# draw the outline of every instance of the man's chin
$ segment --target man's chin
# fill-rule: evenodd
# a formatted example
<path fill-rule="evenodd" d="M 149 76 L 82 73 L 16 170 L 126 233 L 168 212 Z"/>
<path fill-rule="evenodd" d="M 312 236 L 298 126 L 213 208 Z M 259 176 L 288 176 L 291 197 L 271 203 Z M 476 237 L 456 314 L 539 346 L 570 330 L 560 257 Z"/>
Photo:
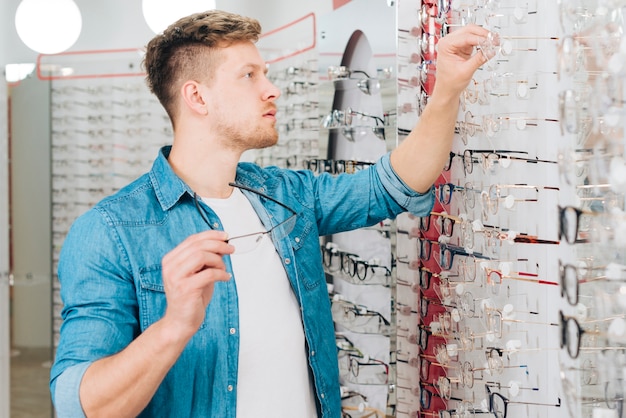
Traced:
<path fill-rule="evenodd" d="M 277 144 L 278 142 L 278 135 L 274 135 L 276 136 L 267 137 L 258 141 L 256 148 L 257 149 L 263 149 L 271 147 Z"/>

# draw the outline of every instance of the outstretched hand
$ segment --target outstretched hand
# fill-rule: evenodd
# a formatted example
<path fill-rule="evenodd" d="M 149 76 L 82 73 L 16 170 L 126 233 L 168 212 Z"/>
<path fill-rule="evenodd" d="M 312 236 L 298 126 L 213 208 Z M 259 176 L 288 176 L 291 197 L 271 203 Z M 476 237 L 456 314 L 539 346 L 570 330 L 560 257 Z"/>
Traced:
<path fill-rule="evenodd" d="M 457 98 L 468 85 L 477 69 L 494 56 L 495 52 L 494 48 L 484 48 L 485 44 L 491 42 L 497 44 L 497 36 L 492 36 L 489 30 L 473 24 L 469 24 L 448 34 L 439 40 L 437 44 L 436 78 L 433 96 L 440 96 L 453 99 Z"/>
<path fill-rule="evenodd" d="M 471 80 L 476 70 L 495 55 L 498 36 L 477 25 L 467 25 L 450 33 L 439 40 L 437 44 L 436 73 L 435 86 L 426 106 L 422 112 L 418 123 L 407 138 L 391 153 L 391 163 L 395 171 L 406 184 L 416 192 L 426 193 L 439 176 L 443 167 L 449 158 L 461 94 Z"/>

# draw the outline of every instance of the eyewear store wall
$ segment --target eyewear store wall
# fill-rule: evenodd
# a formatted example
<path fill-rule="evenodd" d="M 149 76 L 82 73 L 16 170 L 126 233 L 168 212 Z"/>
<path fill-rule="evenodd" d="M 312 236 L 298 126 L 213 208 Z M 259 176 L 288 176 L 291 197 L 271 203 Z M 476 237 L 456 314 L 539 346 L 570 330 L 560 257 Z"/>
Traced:
<path fill-rule="evenodd" d="M 491 29 L 494 35 L 478 48 L 496 53 L 477 73 L 462 96 L 452 153 L 435 187 L 436 203 L 430 217 L 401 216 L 377 226 L 321 239 L 336 332 L 345 416 L 445 417 L 495 414 L 499 417 L 623 417 L 626 283 L 624 192 L 625 187 L 623 82 L 626 60 L 623 14 L 626 3 L 616 0 L 520 0 L 418 1 L 354 0 L 323 11 L 312 3 L 297 17 L 269 27 L 258 46 L 270 63 L 270 77 L 284 92 L 278 103 L 280 141 L 274 149 L 248 153 L 246 160 L 344 176 L 366 167 L 403 140 L 418 120 L 435 82 L 436 44 L 442 35 L 470 21 Z M 21 337 L 20 315 L 37 307 L 23 300 L 35 297 L 52 312 L 40 331 L 55 348 L 61 306 L 55 274 L 58 252 L 71 221 L 97 201 L 147 169 L 159 146 L 170 142 L 170 126 L 140 77 L 138 49 L 40 56 L 38 75 L 10 88 L 11 139 L 12 299 L 13 343 Z M 41 104 L 36 126 L 31 122 L 33 97 Z M 72 68 L 80 77 L 66 77 L 61 68 Z M 238 13 L 258 16 L 243 7 Z M 0 295 L 9 288 L 3 278 Z"/>

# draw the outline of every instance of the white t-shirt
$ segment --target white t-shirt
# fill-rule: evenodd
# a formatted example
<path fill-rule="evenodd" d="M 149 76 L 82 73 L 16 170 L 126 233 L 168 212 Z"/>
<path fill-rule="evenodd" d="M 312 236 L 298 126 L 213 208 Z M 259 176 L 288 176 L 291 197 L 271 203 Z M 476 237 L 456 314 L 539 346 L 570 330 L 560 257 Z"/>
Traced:
<path fill-rule="evenodd" d="M 254 251 L 230 255 L 238 295 L 240 343 L 238 365 L 237 418 L 271 418 L 317 417 L 313 386 L 309 372 L 304 333 L 299 306 L 278 254 L 270 237 L 266 234 Z M 203 199 L 218 215 L 226 232 L 232 237 L 265 230 L 251 204 L 237 187 L 228 199 Z"/>

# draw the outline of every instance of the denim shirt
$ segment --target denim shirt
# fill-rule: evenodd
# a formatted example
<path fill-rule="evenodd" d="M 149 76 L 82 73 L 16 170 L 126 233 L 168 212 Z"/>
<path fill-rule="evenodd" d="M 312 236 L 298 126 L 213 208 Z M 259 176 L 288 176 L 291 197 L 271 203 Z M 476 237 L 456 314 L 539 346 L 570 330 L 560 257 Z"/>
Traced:
<path fill-rule="evenodd" d="M 167 160 L 171 147 L 163 147 L 149 172 L 79 217 L 72 226 L 62 248 L 58 270 L 63 303 L 61 336 L 51 372 L 51 394 L 59 417 L 84 417 L 79 398 L 79 385 L 85 371 L 92 362 L 121 351 L 140 334 L 164 315 L 166 302 L 161 272 L 162 257 L 192 234 L 206 230 L 207 226 L 198 213 L 193 200 L 193 191 L 173 172 Z M 300 306 L 319 415 L 325 417 L 339 417 L 341 413 L 338 364 L 333 323 L 320 249 L 320 236 L 366 227 L 408 210 L 421 217 L 428 214 L 434 202 L 434 193 L 419 194 L 408 188 L 394 173 L 387 153 L 372 167 L 353 174 L 315 176 L 310 170 L 297 171 L 239 163 L 236 182 L 256 189 L 286 204 L 297 212 L 297 223 L 292 232 L 275 245 Z M 216 283 L 204 321 L 164 379 L 140 417 L 235 417 L 238 367 L 238 302 L 235 280 Z M 273 202 L 263 202 L 255 193 L 246 193 L 266 229 L 286 218 L 286 210 Z M 219 219 L 207 205 L 200 203 L 214 229 L 223 229 Z M 231 270 L 229 257 L 225 256 L 227 269 Z"/>

